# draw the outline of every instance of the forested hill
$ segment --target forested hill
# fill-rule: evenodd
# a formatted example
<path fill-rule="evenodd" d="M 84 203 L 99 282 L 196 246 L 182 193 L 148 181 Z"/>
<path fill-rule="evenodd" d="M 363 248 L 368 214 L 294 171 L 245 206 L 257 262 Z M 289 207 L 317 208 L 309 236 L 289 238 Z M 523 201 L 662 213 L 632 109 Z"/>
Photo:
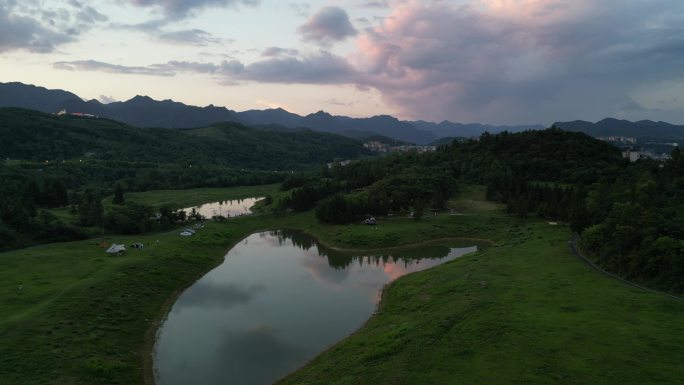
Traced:
<path fill-rule="evenodd" d="M 569 223 L 572 230 L 581 236 L 581 246 L 599 265 L 628 279 L 674 293 L 684 293 L 684 153 L 675 148 L 669 161 L 661 162 L 646 158 L 632 164 L 623 159 L 615 147 L 584 134 L 552 129 L 511 134 L 483 135 L 477 140 L 455 142 L 429 154 L 414 154 L 363 161 L 325 171 L 318 179 L 302 180 L 287 179 L 283 185 L 293 190 L 281 204 L 296 210 L 304 210 L 316 206 L 316 215 L 322 222 L 347 223 L 361 220 L 368 215 L 382 216 L 392 212 L 414 212 L 418 218 L 425 209 L 443 209 L 449 197 L 453 196 L 463 184 L 483 184 L 487 186 L 487 198 L 505 204 L 508 213 L 518 216 L 532 216 Z"/>
<path fill-rule="evenodd" d="M 369 154 L 360 143 L 351 139 L 331 134 L 303 130 L 292 132 L 283 132 L 253 129 L 236 123 L 217 124 L 206 128 L 177 130 L 133 127 L 107 119 L 84 118 L 73 116 L 55 116 L 35 111 L 15 108 L 0 108 L 0 159 L 17 159 L 39 161 L 48 161 L 93 158 L 103 160 L 119 160 L 145 162 L 216 165 L 266 170 L 288 170 L 314 168 L 337 158 L 349 159 Z"/>
<path fill-rule="evenodd" d="M 344 195 L 345 202 L 330 210 L 322 210 L 332 215 L 320 219 L 338 222 L 358 220 L 367 214 L 384 215 L 391 211 L 414 211 L 424 208 L 440 209 L 462 182 L 488 185 L 489 198 L 510 203 L 515 213 L 526 215 L 531 212 L 543 211 L 552 217 L 560 215 L 567 217 L 572 185 L 590 185 L 608 177 L 615 177 L 623 173 L 627 165 L 617 148 L 581 133 L 575 133 L 553 129 L 512 134 L 482 135 L 479 140 L 455 141 L 449 145 L 440 147 L 436 153 L 395 156 L 352 163 L 348 166 L 328 170 L 317 179 L 306 181 L 287 180 L 284 184 L 285 188 L 295 187 L 289 199 L 282 204 L 296 210 L 312 208 L 317 200 L 342 192 L 355 191 L 354 195 Z M 536 195 L 548 195 L 548 202 Z"/>

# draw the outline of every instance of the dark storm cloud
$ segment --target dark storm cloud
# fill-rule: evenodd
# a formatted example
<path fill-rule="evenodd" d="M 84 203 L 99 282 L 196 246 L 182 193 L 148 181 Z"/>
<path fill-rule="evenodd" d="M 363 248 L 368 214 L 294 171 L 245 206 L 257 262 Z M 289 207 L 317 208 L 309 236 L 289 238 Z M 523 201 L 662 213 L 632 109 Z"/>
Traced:
<path fill-rule="evenodd" d="M 357 31 L 353 26 L 346 11 L 341 8 L 333 6 L 329 6 L 321 9 L 313 15 L 302 25 L 298 29 L 299 33 L 305 41 L 309 41 L 324 45 L 328 45 L 333 43 L 342 41 L 350 37 L 357 35 Z"/>
<path fill-rule="evenodd" d="M 150 7 L 160 9 L 168 19 L 179 19 L 190 15 L 195 11 L 207 8 L 232 7 L 244 5 L 245 6 L 255 6 L 259 4 L 261 0 L 128 0 L 131 4 L 142 7 Z"/>

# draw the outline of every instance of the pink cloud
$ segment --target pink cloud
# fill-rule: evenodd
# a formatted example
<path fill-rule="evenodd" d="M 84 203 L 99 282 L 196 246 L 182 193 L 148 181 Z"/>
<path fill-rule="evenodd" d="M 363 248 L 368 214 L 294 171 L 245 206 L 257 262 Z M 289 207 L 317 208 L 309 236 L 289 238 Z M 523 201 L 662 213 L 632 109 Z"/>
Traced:
<path fill-rule="evenodd" d="M 496 122 L 520 123 L 576 117 L 579 111 L 585 116 L 606 116 L 628 98 L 629 90 L 639 85 L 639 74 L 657 73 L 659 78 L 678 77 L 675 63 L 684 64 L 684 56 L 675 52 L 684 42 L 681 34 L 672 33 L 684 19 L 683 9 L 672 0 L 649 2 L 642 0 L 616 6 L 612 2 L 535 0 L 474 0 L 461 7 L 445 1 L 393 1 L 391 14 L 379 25 L 362 33 L 357 39 L 357 50 L 348 57 L 360 73 L 359 82 L 379 90 L 387 104 L 405 113 L 405 117 L 462 120 L 486 120 Z M 656 53 L 674 60 L 667 63 L 656 59 Z"/>

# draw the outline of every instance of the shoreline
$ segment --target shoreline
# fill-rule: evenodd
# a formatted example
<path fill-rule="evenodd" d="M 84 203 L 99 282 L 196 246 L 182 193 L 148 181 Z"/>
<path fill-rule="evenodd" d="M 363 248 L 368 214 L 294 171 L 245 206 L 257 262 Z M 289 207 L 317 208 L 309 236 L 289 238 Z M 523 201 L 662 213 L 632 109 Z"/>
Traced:
<path fill-rule="evenodd" d="M 245 234 L 228 246 L 220 260 L 210 266 L 186 285 L 174 291 L 164 303 L 157 316 L 152 319 L 150 325 L 144 335 L 143 345 L 140 351 L 143 368 L 143 384 L 148 385 L 157 385 L 154 364 L 155 348 L 160 328 L 176 301 L 184 291 L 221 264 L 225 262 L 225 255 L 240 242 L 251 235 L 261 232 L 287 230 L 301 231 L 316 240 L 320 245 L 333 250 L 343 252 L 361 252 L 393 250 L 420 246 L 447 241 L 472 241 L 487 244 L 492 246 L 497 243 L 488 239 L 461 237 L 445 237 L 427 240 L 393 247 L 357 249 L 332 246 L 321 240 L 319 236 L 300 228 L 289 228 L 285 227 L 277 229 L 270 228 L 254 230 Z M 385 298 L 385 290 L 398 280 L 394 280 L 383 287 L 380 292 L 380 300 L 375 311 L 357 330 L 323 350 L 309 362 L 328 350 L 341 341 L 352 336 L 357 333 L 372 319 L 379 313 Z M 284 378 L 292 374 L 288 373 Z M 300 368 L 295 369 L 292 373 Z"/>

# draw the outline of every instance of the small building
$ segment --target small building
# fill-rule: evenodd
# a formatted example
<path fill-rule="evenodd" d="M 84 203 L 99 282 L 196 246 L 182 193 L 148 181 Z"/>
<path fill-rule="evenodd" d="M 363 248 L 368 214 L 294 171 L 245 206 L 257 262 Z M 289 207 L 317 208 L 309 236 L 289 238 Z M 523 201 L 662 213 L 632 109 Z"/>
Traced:
<path fill-rule="evenodd" d="M 621 150 L 623 159 L 627 159 L 631 162 L 635 162 L 640 159 L 642 158 L 642 151 L 640 147 L 630 146 L 626 147 L 622 147 Z"/>

